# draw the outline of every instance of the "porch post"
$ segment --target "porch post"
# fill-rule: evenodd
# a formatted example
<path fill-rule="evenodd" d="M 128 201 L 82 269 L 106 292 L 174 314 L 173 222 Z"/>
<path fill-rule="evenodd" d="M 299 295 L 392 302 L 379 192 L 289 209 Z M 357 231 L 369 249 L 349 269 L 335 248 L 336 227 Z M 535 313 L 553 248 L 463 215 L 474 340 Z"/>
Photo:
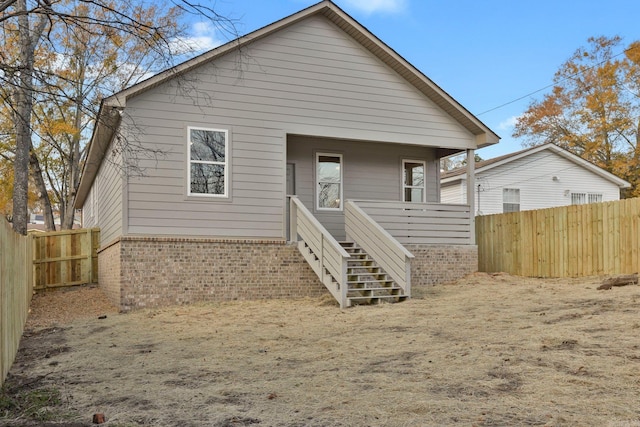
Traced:
<path fill-rule="evenodd" d="M 475 237 L 475 215 L 476 211 L 475 204 L 475 150 L 469 148 L 466 153 L 467 163 L 467 169 L 466 173 L 467 177 L 467 203 L 470 209 L 470 244 L 474 245 L 476 244 Z"/>
<path fill-rule="evenodd" d="M 289 242 L 298 242 L 297 229 L 297 206 L 294 199 L 297 196 L 289 196 Z"/>

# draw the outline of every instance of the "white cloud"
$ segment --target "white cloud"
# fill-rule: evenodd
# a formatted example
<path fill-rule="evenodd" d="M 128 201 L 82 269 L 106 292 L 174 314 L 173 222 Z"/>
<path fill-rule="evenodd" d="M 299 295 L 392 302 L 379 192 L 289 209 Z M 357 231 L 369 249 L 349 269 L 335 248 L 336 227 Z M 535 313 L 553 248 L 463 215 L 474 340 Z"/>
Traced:
<path fill-rule="evenodd" d="M 209 22 L 197 22 L 192 25 L 191 35 L 190 36 L 178 38 L 172 41 L 170 47 L 173 54 L 179 55 L 199 53 L 210 50 L 223 44 L 223 41 L 216 37 L 216 28 Z"/>
<path fill-rule="evenodd" d="M 346 4 L 354 8 L 369 14 L 377 12 L 387 12 L 396 13 L 405 9 L 407 0 L 345 0 Z"/>
<path fill-rule="evenodd" d="M 516 123 L 519 118 L 519 116 L 512 116 L 503 121 L 498 124 L 498 130 L 509 130 L 515 127 Z"/>

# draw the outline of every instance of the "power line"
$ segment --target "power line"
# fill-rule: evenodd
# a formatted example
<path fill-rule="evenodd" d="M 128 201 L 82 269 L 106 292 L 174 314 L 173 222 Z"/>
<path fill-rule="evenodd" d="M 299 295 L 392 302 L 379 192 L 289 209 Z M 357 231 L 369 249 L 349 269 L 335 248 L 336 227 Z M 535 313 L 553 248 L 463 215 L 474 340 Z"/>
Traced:
<path fill-rule="evenodd" d="M 585 72 L 601 65 L 607 62 L 612 59 L 622 55 L 631 50 L 638 47 L 629 47 L 621 52 L 609 58 L 575 73 L 562 79 L 558 83 L 554 83 L 546 86 L 507 102 L 480 113 L 476 114 L 476 116 L 480 116 L 487 113 L 491 112 L 529 97 L 533 95 L 543 91 L 567 80 L 572 79 L 577 76 Z"/>

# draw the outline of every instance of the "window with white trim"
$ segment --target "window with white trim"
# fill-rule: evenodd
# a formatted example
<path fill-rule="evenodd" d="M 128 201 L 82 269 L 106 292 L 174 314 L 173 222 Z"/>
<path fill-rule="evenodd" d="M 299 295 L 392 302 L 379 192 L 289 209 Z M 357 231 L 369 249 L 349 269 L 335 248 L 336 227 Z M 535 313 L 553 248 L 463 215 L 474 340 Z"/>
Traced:
<path fill-rule="evenodd" d="M 585 204 L 586 202 L 586 193 L 571 193 L 571 203 L 572 205 L 576 205 Z"/>
<path fill-rule="evenodd" d="M 593 193 L 571 193 L 571 205 L 577 205 L 589 203 L 597 203 L 602 202 L 603 194 Z"/>
<path fill-rule="evenodd" d="M 602 199 L 603 195 L 601 194 L 590 193 L 589 195 L 588 193 L 588 203 L 597 203 L 602 202 Z"/>
<path fill-rule="evenodd" d="M 342 158 L 342 154 L 322 153 L 316 153 L 316 179 L 317 183 L 316 190 L 317 209 L 322 210 L 342 210 L 343 191 Z"/>
<path fill-rule="evenodd" d="M 199 196 L 228 197 L 228 178 L 229 170 L 228 157 L 229 143 L 227 130 L 192 127 L 188 127 L 188 141 L 189 145 L 188 156 L 189 169 L 188 180 L 188 194 Z"/>
<path fill-rule="evenodd" d="M 520 212 L 520 190 L 512 188 L 503 188 L 503 213 L 514 212 Z"/>
<path fill-rule="evenodd" d="M 426 163 L 424 161 L 416 160 L 403 160 L 403 201 L 410 202 L 424 203 L 426 191 L 425 182 Z"/>

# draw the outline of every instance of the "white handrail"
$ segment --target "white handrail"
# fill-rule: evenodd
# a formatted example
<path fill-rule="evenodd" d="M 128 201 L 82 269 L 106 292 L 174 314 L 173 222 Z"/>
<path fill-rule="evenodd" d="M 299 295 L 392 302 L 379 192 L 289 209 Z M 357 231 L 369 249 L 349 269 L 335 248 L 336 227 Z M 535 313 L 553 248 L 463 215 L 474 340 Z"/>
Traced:
<path fill-rule="evenodd" d="M 341 309 L 348 306 L 347 295 L 347 260 L 351 257 L 348 253 L 302 203 L 297 197 L 291 195 L 290 206 L 290 240 L 298 243 L 298 235 L 313 254 L 314 258 L 305 253 L 304 245 L 298 245 L 300 250 L 323 283 L 340 303 Z M 325 271 L 329 272 L 330 278 L 326 275 Z M 338 284 L 336 289 L 334 281 Z"/>
<path fill-rule="evenodd" d="M 357 205 L 350 200 L 345 203 L 345 228 L 347 236 L 364 249 L 403 289 L 406 295 L 410 296 L 411 281 L 410 276 L 410 263 L 414 256 L 407 249 Z"/>
<path fill-rule="evenodd" d="M 473 244 L 472 233 L 472 221 L 473 215 L 468 205 L 431 203 L 395 202 L 375 200 L 359 200 L 354 202 L 386 231 L 402 244 L 433 244 L 456 245 L 468 245 Z"/>

